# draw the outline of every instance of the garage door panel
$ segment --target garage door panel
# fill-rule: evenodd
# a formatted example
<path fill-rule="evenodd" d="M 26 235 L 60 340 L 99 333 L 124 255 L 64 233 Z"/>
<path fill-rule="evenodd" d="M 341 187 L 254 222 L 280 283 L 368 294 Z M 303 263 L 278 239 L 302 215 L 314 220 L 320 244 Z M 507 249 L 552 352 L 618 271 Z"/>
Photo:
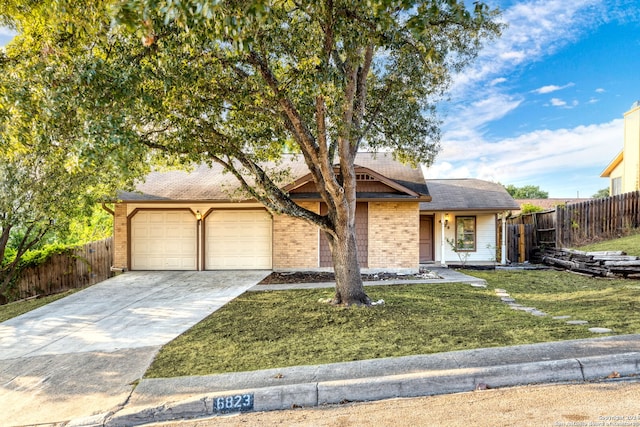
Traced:
<path fill-rule="evenodd" d="M 265 211 L 214 211 L 207 219 L 205 252 L 207 269 L 270 269 L 272 264 L 272 225 L 271 216 Z"/>
<path fill-rule="evenodd" d="M 197 237 L 196 221 L 193 215 L 188 211 L 140 211 L 135 214 L 131 221 L 132 235 L 131 250 L 132 254 L 131 258 L 133 270 L 197 270 Z"/>

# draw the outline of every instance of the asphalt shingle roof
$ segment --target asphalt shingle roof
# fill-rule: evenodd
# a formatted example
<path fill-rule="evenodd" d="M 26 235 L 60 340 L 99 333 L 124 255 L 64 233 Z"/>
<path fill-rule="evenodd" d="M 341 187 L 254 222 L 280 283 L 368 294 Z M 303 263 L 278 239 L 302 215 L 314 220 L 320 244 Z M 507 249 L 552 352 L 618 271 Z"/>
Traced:
<path fill-rule="evenodd" d="M 426 181 L 432 200 L 432 202 L 420 203 L 420 210 L 431 211 L 458 210 L 492 210 L 496 211 L 503 210 L 519 209 L 520 207 L 504 188 L 501 184 L 490 182 L 486 180 L 470 179 L 430 179 Z"/>
<path fill-rule="evenodd" d="M 222 166 L 214 163 L 211 167 L 204 164 L 198 166 L 190 171 L 176 170 L 151 172 L 144 181 L 136 185 L 135 191 L 118 193 L 118 199 L 124 201 L 225 201 L 247 199 L 238 194 L 239 184 L 232 174 L 223 172 Z M 384 153 L 358 153 L 354 164 L 370 169 L 387 178 L 424 196 L 428 196 L 429 192 L 420 168 L 415 169 L 394 160 L 390 154 Z M 282 182 L 283 186 L 303 177 L 309 173 L 301 155 L 289 155 L 279 164 L 266 164 L 265 169 L 273 171 L 289 170 L 288 181 Z"/>

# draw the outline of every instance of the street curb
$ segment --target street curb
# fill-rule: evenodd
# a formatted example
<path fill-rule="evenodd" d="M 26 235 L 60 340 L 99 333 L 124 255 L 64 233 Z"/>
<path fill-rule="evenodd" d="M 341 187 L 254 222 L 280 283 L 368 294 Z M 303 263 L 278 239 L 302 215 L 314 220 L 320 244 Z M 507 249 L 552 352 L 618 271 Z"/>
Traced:
<path fill-rule="evenodd" d="M 144 408 L 126 408 L 94 424 L 83 424 L 76 421 L 72 425 L 84 426 L 127 427 L 156 422 L 209 417 L 221 414 L 215 407 L 215 402 L 234 396 L 252 396 L 252 406 L 247 412 L 269 411 L 305 407 L 314 407 L 326 404 L 336 404 L 355 401 L 371 401 L 394 398 L 438 395 L 472 391 L 478 388 L 497 388 L 531 384 L 592 381 L 618 375 L 623 377 L 640 375 L 640 351 L 620 354 L 537 362 L 522 363 L 489 367 L 432 370 L 402 374 L 365 378 L 323 381 L 209 393 L 176 402 L 167 402 L 159 406 Z"/>

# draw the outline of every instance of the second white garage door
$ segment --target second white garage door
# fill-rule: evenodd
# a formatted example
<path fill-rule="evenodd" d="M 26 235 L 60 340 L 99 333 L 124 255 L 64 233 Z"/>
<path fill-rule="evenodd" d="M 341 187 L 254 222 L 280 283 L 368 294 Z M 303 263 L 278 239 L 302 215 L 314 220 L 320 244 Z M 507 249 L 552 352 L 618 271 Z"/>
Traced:
<path fill-rule="evenodd" d="M 222 210 L 213 212 L 206 218 L 205 237 L 205 268 L 209 270 L 224 269 L 272 269 L 272 220 L 270 214 L 264 210 Z"/>

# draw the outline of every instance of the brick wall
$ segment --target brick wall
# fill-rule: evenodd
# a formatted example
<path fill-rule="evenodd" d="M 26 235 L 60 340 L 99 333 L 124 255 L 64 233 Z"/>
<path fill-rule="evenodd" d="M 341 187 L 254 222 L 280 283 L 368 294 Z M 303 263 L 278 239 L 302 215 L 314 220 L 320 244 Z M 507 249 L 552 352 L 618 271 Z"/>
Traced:
<path fill-rule="evenodd" d="M 128 268 L 128 244 L 127 221 L 127 203 L 119 203 L 115 205 L 114 230 L 114 242 L 113 247 L 114 255 L 113 266 L 117 268 Z"/>
<path fill-rule="evenodd" d="M 378 268 L 419 269 L 419 204 L 415 202 L 369 202 L 369 268 Z"/>
<path fill-rule="evenodd" d="M 318 267 L 318 256 L 319 252 L 318 243 L 318 228 L 310 223 L 284 215 L 275 215 L 273 219 L 273 269 L 280 269 L 314 268 Z M 301 202 L 299 205 L 317 213 L 319 212 L 319 203 L 315 202 Z"/>

